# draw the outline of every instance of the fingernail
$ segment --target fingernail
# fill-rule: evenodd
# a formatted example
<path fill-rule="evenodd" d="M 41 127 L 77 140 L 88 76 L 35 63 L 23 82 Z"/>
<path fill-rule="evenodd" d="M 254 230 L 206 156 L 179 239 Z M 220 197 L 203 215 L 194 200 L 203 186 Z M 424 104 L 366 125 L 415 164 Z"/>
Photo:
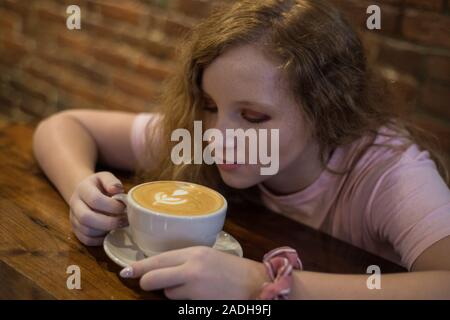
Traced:
<path fill-rule="evenodd" d="M 119 183 L 115 184 L 112 186 L 116 188 L 116 189 L 123 190 L 123 186 Z"/>
<path fill-rule="evenodd" d="M 125 220 L 120 220 L 118 226 L 120 227 L 118 228 L 122 228 L 125 227 L 129 225 L 129 223 L 127 219 L 123 219 Z"/>
<path fill-rule="evenodd" d="M 124 225 L 128 225 L 129 221 L 128 223 L 128 217 L 125 215 L 124 215 L 120 217 L 119 220 L 119 224 Z"/>
<path fill-rule="evenodd" d="M 127 266 L 127 267 L 121 270 L 120 272 L 120 276 L 123 278 L 131 278 L 133 275 L 133 270 L 131 266 Z"/>

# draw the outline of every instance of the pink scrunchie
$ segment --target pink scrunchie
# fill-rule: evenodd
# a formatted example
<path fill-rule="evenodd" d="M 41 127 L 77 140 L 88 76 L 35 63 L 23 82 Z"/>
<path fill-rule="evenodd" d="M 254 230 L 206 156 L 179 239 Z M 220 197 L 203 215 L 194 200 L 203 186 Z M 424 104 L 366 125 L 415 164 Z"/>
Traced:
<path fill-rule="evenodd" d="M 289 247 L 281 247 L 272 250 L 264 255 L 263 262 L 272 282 L 268 282 L 264 283 L 260 294 L 257 299 L 260 300 L 286 300 L 291 291 L 292 281 L 292 273 L 293 269 L 303 270 L 303 266 L 296 251 Z"/>

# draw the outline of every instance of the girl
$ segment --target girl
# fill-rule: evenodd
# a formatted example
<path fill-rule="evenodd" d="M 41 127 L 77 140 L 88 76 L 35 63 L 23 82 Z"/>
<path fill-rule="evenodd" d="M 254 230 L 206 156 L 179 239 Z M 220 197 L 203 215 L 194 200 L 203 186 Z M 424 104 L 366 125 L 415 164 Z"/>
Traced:
<path fill-rule="evenodd" d="M 227 196 L 243 195 L 245 201 L 261 200 L 271 209 L 407 267 L 411 273 L 382 275 L 382 290 L 368 290 L 365 275 L 344 275 L 294 271 L 284 287 L 292 299 L 323 298 L 355 299 L 360 298 L 450 298 L 450 195 L 446 171 L 436 153 L 418 139 L 417 130 L 392 112 L 366 64 L 361 44 L 354 32 L 335 9 L 325 2 L 316 0 L 266 0 L 262 1 L 241 1 L 213 12 L 209 18 L 194 28 L 181 48 L 179 68 L 169 80 L 158 112 L 135 115 L 130 113 L 75 110 L 61 112 L 42 122 L 34 134 L 34 151 L 39 163 L 70 206 L 70 221 L 77 238 L 86 245 L 100 245 L 108 231 L 127 224 L 122 205 L 109 196 L 123 191 L 120 181 L 109 172 L 94 173 L 96 160 L 112 167 L 138 171 L 142 181 L 170 179 L 192 181 L 216 188 Z M 141 287 L 146 290 L 164 289 L 168 298 L 227 299 L 245 299 L 260 297 L 261 284 L 271 281 L 262 263 L 222 253 L 206 247 L 193 247 L 160 254 L 131 265 L 121 272 L 121 276 L 139 278 Z M 260 165 L 237 164 L 227 165 L 174 165 L 169 158 L 174 143 L 170 141 L 171 132 L 179 127 L 192 130 L 194 120 L 203 120 L 203 128 L 279 129 L 279 172 L 272 176 L 260 175 Z"/>

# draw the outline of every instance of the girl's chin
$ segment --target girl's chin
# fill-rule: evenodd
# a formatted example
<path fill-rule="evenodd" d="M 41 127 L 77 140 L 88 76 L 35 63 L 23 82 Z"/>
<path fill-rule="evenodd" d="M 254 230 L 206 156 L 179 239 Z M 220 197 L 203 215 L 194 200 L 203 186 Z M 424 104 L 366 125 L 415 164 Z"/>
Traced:
<path fill-rule="evenodd" d="M 242 164 L 227 164 L 223 163 L 225 164 L 217 164 L 218 169 L 221 171 L 230 172 L 234 172 L 244 168 L 244 165 Z"/>
<path fill-rule="evenodd" d="M 260 182 L 259 180 L 255 179 L 255 177 L 252 177 L 241 172 L 240 174 L 236 174 L 228 171 L 223 171 L 219 169 L 220 174 L 225 184 L 232 188 L 239 189 L 245 189 L 253 186 Z M 259 176 L 256 178 L 260 178 Z"/>

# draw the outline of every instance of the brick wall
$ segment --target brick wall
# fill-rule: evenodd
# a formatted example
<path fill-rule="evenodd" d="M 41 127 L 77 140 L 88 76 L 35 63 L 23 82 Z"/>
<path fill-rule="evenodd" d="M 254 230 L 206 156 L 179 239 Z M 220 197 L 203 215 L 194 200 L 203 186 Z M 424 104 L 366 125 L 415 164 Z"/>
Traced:
<path fill-rule="evenodd" d="M 360 32 L 365 45 L 369 61 L 376 66 L 378 71 L 385 77 L 401 112 L 409 116 L 417 123 L 437 136 L 442 147 L 447 152 L 450 164 L 450 97 L 450 29 L 449 0 L 332 0 L 337 6 L 343 10 L 348 18 Z M 373 3 L 381 7 L 381 30 L 369 31 L 366 27 L 366 8 Z"/>
<path fill-rule="evenodd" d="M 205 15 L 218 0 L 0 0 L 0 119 L 4 122 L 37 120 L 59 110 L 82 107 L 87 108 L 141 111 L 151 110 L 161 89 L 161 82 L 173 69 L 174 49 L 180 36 Z M 450 92 L 450 21 L 448 0 L 391 0 L 377 1 L 355 0 L 333 0 L 360 30 L 371 61 L 388 81 L 399 102 L 397 106 L 424 127 L 438 135 L 443 147 L 450 153 L 450 108 L 448 104 Z M 371 4 L 378 4 L 382 10 L 382 30 L 369 31 L 365 28 L 366 8 Z M 82 30 L 69 31 L 66 27 L 66 7 L 71 4 L 80 5 L 82 12 Z"/>

